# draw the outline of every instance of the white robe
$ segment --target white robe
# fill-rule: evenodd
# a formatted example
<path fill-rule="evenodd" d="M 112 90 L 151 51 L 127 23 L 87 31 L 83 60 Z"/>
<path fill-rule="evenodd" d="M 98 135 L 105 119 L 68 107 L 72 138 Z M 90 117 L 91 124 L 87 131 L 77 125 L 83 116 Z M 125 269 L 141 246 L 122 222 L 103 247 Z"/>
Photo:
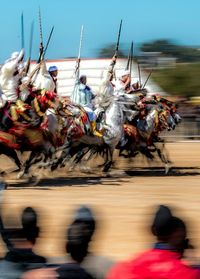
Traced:
<path fill-rule="evenodd" d="M 6 101 L 15 102 L 18 98 L 17 90 L 19 83 L 20 75 L 18 74 L 14 76 L 14 74 L 18 69 L 19 65 L 19 61 L 20 61 L 22 57 L 24 52 L 23 53 L 23 49 L 16 58 L 14 58 L 8 59 L 2 67 L 0 73 L 0 91 L 2 91 L 0 103 L 0 107 L 4 106 L 6 102 Z"/>
<path fill-rule="evenodd" d="M 54 93 L 55 88 L 55 84 L 52 78 L 47 70 L 46 65 L 47 64 L 43 63 L 40 68 L 39 73 L 37 72 L 33 78 L 33 85 L 36 90 L 44 89 L 48 91 L 53 91 Z"/>

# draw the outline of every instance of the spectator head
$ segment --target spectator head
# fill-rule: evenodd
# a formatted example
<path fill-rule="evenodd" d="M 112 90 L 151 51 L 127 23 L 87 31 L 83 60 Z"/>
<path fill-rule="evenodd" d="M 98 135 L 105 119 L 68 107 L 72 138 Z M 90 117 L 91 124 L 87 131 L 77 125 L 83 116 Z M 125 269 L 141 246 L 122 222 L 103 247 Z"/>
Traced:
<path fill-rule="evenodd" d="M 67 236 L 66 251 L 76 263 L 81 263 L 87 254 L 88 252 L 88 246 L 90 239 L 90 230 L 87 224 L 84 223 L 80 221 L 74 221 L 69 227 L 67 231 Z"/>
<path fill-rule="evenodd" d="M 33 208 L 29 207 L 28 207 L 23 210 L 23 211 L 21 219 L 23 230 L 27 240 L 31 242 L 33 244 L 35 244 L 37 237 L 38 239 L 39 233 L 39 228 L 37 225 L 37 214 L 36 212 Z"/>
<path fill-rule="evenodd" d="M 67 239 L 66 250 L 71 256 L 73 260 L 80 263 L 88 253 L 88 247 L 96 228 L 96 221 L 93 213 L 91 209 L 86 206 L 81 206 L 75 211 L 73 220 L 67 232 Z"/>
<path fill-rule="evenodd" d="M 87 224 L 90 231 L 90 239 L 91 239 L 95 231 L 96 227 L 96 222 L 95 217 L 92 211 L 89 207 L 85 206 L 80 206 L 75 212 L 74 217 L 74 221 L 81 222 Z"/>
<path fill-rule="evenodd" d="M 184 250 L 188 248 L 189 248 L 188 238 L 187 240 L 186 237 L 187 233 L 186 226 L 184 222 L 184 221 L 177 217 L 173 216 L 170 210 L 167 206 L 161 205 L 157 211 L 152 225 L 152 232 L 157 238 L 159 242 L 167 243 L 174 250 L 183 254 Z"/>

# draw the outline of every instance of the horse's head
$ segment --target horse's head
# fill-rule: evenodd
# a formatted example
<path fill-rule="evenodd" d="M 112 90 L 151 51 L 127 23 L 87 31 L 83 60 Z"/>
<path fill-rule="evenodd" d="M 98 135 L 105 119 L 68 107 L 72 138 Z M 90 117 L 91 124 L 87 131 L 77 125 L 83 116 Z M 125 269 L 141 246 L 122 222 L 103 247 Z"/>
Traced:
<path fill-rule="evenodd" d="M 176 125 L 177 125 L 182 121 L 181 117 L 178 112 L 177 110 L 178 106 L 176 105 L 174 105 L 172 106 L 170 111 L 172 116 L 174 120 Z"/>
<path fill-rule="evenodd" d="M 164 129 L 168 129 L 169 131 L 173 129 L 174 130 L 176 125 L 174 119 L 171 114 L 169 110 L 165 108 L 160 112 L 159 116 L 159 120 L 161 125 L 160 125 L 162 130 Z"/>
<path fill-rule="evenodd" d="M 181 116 L 176 112 L 177 113 L 173 113 L 173 115 L 172 115 L 174 119 L 176 125 L 178 125 L 182 120 Z"/>

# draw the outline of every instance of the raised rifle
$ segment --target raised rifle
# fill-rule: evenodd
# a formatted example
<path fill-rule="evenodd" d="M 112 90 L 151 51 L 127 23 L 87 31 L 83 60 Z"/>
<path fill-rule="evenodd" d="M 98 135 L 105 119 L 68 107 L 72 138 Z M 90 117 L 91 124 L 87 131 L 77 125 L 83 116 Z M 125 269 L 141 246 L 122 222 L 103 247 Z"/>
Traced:
<path fill-rule="evenodd" d="M 112 59 L 110 64 L 107 78 L 110 80 L 110 78 L 113 74 L 115 63 L 116 65 L 116 60 L 118 56 L 118 52 L 119 48 L 120 38 L 122 25 L 122 21 L 121 19 L 120 24 L 118 34 L 117 42 L 114 55 Z"/>
<path fill-rule="evenodd" d="M 75 67 L 74 76 L 78 78 L 79 76 L 79 71 L 81 56 L 82 41 L 83 39 L 83 24 L 81 27 L 80 40 L 79 45 L 78 58 L 77 58 Z"/>
<path fill-rule="evenodd" d="M 40 36 L 40 52 L 39 57 L 37 63 L 40 63 L 41 60 L 43 60 L 43 54 L 44 50 L 43 41 L 42 26 L 41 14 L 40 7 L 39 8 L 39 22 Z"/>
<path fill-rule="evenodd" d="M 153 71 L 153 69 L 151 69 L 151 70 L 142 88 L 143 89 L 144 89 Z"/>
<path fill-rule="evenodd" d="M 24 18 L 23 13 L 22 11 L 21 18 L 21 49 L 24 49 L 25 46 L 24 41 Z"/>
<path fill-rule="evenodd" d="M 31 26 L 30 36 L 29 47 L 29 56 L 26 64 L 25 71 L 26 75 L 28 73 L 30 66 L 31 57 L 32 51 L 33 34 L 34 30 L 34 21 L 32 21 Z"/>
<path fill-rule="evenodd" d="M 131 54 L 132 44 L 131 45 L 131 46 L 129 50 L 127 61 L 127 64 L 125 69 L 128 70 L 129 69 L 130 61 Z"/>

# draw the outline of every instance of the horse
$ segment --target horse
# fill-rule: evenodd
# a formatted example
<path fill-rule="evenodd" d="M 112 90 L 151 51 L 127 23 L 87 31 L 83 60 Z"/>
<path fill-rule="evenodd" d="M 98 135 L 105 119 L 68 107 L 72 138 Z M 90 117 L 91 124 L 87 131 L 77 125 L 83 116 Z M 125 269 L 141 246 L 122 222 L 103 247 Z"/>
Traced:
<path fill-rule="evenodd" d="M 13 105 L 15 109 L 15 113 L 17 110 L 16 119 L 13 119 L 9 109 L 7 111 L 7 116 L 10 121 L 10 126 L 6 127 L 0 129 L 0 152 L 4 153 L 9 156 L 14 160 L 18 167 L 20 171 L 18 178 L 22 177 L 24 174 L 28 174 L 28 171 L 32 163 L 36 161 L 43 154 L 47 156 L 55 151 L 51 141 L 51 137 L 48 137 L 41 125 L 43 121 L 43 118 L 47 109 L 51 107 L 55 103 L 53 103 L 55 96 L 52 92 L 44 91 L 42 93 L 36 96 L 32 102 L 32 106 L 30 106 L 20 102 Z M 18 150 L 22 152 L 27 151 L 31 151 L 30 157 L 26 160 L 24 165 L 22 165 L 16 154 L 15 150 Z M 18 107 L 19 103 L 21 105 Z"/>
<path fill-rule="evenodd" d="M 66 139 L 65 147 L 60 156 L 56 161 L 54 161 L 51 167 L 52 170 L 56 169 L 60 165 L 61 165 L 65 162 L 66 158 L 72 157 L 77 153 L 76 162 L 80 162 L 84 155 L 90 151 L 92 156 L 99 153 L 105 155 L 105 160 L 102 166 L 104 172 L 107 172 L 113 164 L 113 153 L 117 145 L 122 137 L 124 132 L 123 127 L 124 122 L 126 117 L 130 119 L 135 116 L 135 113 L 128 110 L 124 108 L 124 103 L 128 102 L 131 103 L 130 101 L 135 102 L 139 97 L 131 97 L 125 95 L 123 96 L 110 98 L 110 101 L 105 110 L 103 122 L 103 129 L 102 137 L 98 137 L 93 135 L 84 127 L 82 131 L 78 137 L 75 132 L 75 135 L 71 137 L 69 135 L 69 128 L 66 136 L 67 140 Z M 69 114 L 66 114 L 66 118 L 69 119 Z M 83 111 L 85 110 L 79 106 L 80 110 Z M 66 111 L 64 106 L 62 112 Z M 80 118 L 77 121 L 81 123 Z M 75 127 L 80 131 L 80 126 L 79 128 Z M 72 106 L 76 106 L 73 103 Z"/>
<path fill-rule="evenodd" d="M 129 155 L 135 157 L 138 153 L 138 151 L 144 155 L 149 159 L 154 159 L 152 152 L 156 152 L 163 163 L 165 164 L 166 172 L 168 171 L 168 165 L 169 161 L 165 147 L 164 141 L 160 139 L 158 135 L 165 129 L 172 130 L 170 129 L 175 129 L 176 124 L 178 124 L 174 118 L 176 112 L 176 118 L 180 120 L 181 119 L 177 112 L 174 111 L 169 107 L 158 102 L 157 104 L 152 104 L 146 106 L 149 106 L 149 110 L 145 117 L 143 116 L 143 120 L 137 120 L 137 124 L 133 123 L 125 124 L 124 129 L 125 127 L 125 134 L 129 141 L 123 149 L 128 151 Z M 120 150 L 120 155 L 122 155 L 123 150 Z"/>

